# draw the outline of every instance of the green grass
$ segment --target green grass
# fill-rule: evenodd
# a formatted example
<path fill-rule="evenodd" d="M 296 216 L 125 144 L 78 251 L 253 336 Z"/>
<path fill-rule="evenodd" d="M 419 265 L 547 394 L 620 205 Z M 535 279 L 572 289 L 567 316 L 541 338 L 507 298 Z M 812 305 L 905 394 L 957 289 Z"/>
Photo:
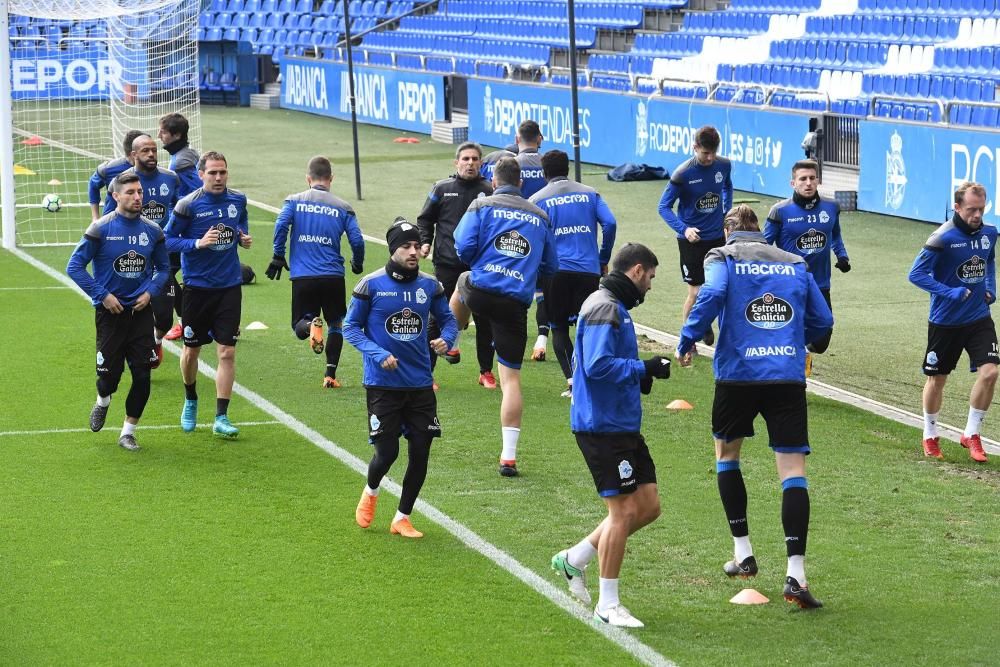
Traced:
<path fill-rule="evenodd" d="M 364 480 L 282 425 L 247 426 L 236 443 L 215 442 L 206 431 L 139 430 L 143 451 L 132 456 L 114 446 L 123 400 L 116 396 L 105 432 L 0 437 L 1 564 L 4 583 L 0 604 L 0 663 L 199 663 L 578 664 L 627 659 L 620 650 L 417 514 L 413 522 L 428 535 L 419 543 L 391 539 L 386 530 L 395 499 L 384 497 L 374 531 L 359 530 L 351 515 Z M 732 547 L 716 489 L 709 421 L 713 387 L 709 363 L 701 358 L 645 397 L 645 432 L 658 468 L 663 517 L 631 539 L 622 577 L 622 598 L 648 627 L 634 636 L 680 664 L 989 664 L 997 651 L 991 628 L 1000 582 L 991 564 L 1000 546 L 1000 470 L 996 459 L 975 467 L 957 445 L 947 445 L 943 464 L 921 458 L 917 431 L 824 399 L 810 397 L 813 453 L 808 460 L 813 513 L 808 563 L 811 584 L 827 608 L 800 614 L 779 600 L 785 557 L 780 524 L 780 489 L 763 436 L 747 443 L 744 462 L 753 542 L 763 571 L 753 585 L 774 601 L 761 608 L 734 607 L 727 602 L 742 586 L 720 574 Z M 435 443 L 423 498 L 547 578 L 550 555 L 580 539 L 603 514 L 571 434 L 556 363 L 526 365 L 525 418 L 517 481 L 501 480 L 496 473 L 499 394 L 478 388 L 474 363 L 439 367 L 439 409 L 445 437 Z M 93 397 L 93 315 L 83 300 L 67 291 L 0 291 L 7 325 L 0 334 L 4 374 L 0 431 L 84 427 Z M 359 355 L 347 346 L 340 374 L 347 386 L 333 393 L 319 390 L 323 364 L 288 330 L 289 283 L 263 280 L 273 216 L 256 210 L 251 229 L 258 242 L 244 257 L 258 268 L 262 281 L 244 292 L 244 324 L 259 319 L 271 328 L 245 332 L 239 346 L 237 380 L 363 460 L 369 457 Z M 303 166 L 313 151 L 335 154 L 338 193 L 354 200 L 344 124 L 296 113 L 204 110 L 206 145 L 229 154 L 234 186 L 271 205 L 301 186 Z M 431 182 L 449 171 L 451 148 L 435 144 L 395 145 L 390 131 L 361 127 L 362 151 L 383 159 L 365 159 L 366 199 L 356 204 L 364 231 L 378 236 L 397 214 L 415 217 Z M 856 271 L 834 279 L 835 309 L 842 319 L 833 348 L 857 347 L 860 367 L 881 379 L 903 368 L 898 360 L 873 369 L 876 354 L 851 327 L 851 292 L 858 299 L 888 225 L 852 215 L 845 233 Z M 662 184 L 600 185 L 622 222 L 621 241 L 651 236 L 666 268 L 674 266 L 673 247 L 654 211 Z M 183 395 L 174 357 L 169 356 L 155 376 L 144 425 L 174 425 Z M 668 269 L 636 316 L 643 322 L 676 331 L 681 290 Z M 54 285 L 51 280 L 5 253 L 0 256 L 0 287 Z M 230 410 L 237 423 L 271 419 L 238 397 Z M 70 249 L 38 248 L 31 253 L 61 271 Z M 930 227 L 912 224 L 911 239 L 898 242 L 904 257 L 916 251 Z M 671 413 L 662 406 L 680 396 L 695 404 L 693 412 Z M 369 244 L 369 271 L 385 260 L 385 247 Z M 925 318 L 926 299 L 913 289 L 914 318 Z M 849 355 L 843 352 L 819 360 L 825 374 Z M 886 298 L 890 280 L 870 286 L 871 296 Z M 922 353 L 922 332 L 900 358 Z M 465 336 L 463 357 L 473 359 L 473 336 Z M 836 370 L 866 390 L 873 382 Z M 202 397 L 211 397 L 210 382 L 200 380 Z M 400 480 L 402 459 L 390 475 Z"/>

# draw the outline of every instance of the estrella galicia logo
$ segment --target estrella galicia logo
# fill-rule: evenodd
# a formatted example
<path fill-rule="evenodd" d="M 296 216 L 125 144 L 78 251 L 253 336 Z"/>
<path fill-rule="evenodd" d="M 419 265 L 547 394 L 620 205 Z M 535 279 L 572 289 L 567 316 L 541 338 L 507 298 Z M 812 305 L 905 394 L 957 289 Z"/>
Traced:
<path fill-rule="evenodd" d="M 229 218 L 235 218 L 238 216 L 238 212 L 237 208 L 234 204 L 230 204 L 227 209 L 227 213 Z"/>
<path fill-rule="evenodd" d="M 409 308 L 405 308 L 394 313 L 387 318 L 385 322 L 385 331 L 394 339 L 403 342 L 411 341 L 419 337 L 423 330 L 423 321 L 418 313 Z"/>
<path fill-rule="evenodd" d="M 483 101 L 484 107 L 484 130 L 487 132 L 494 132 L 494 112 L 492 100 L 491 86 L 487 85 L 485 88 Z"/>
<path fill-rule="evenodd" d="M 627 479 L 631 477 L 633 473 L 633 468 L 628 460 L 622 460 L 618 466 L 618 471 L 620 479 Z"/>
<path fill-rule="evenodd" d="M 905 164 L 902 154 L 903 139 L 895 130 L 890 139 L 890 151 L 886 153 L 886 185 L 885 204 L 894 210 L 899 210 L 903 203 L 907 181 Z"/>
<path fill-rule="evenodd" d="M 115 273 L 123 278 L 132 279 L 136 279 L 142 276 L 146 272 L 147 261 L 145 256 L 137 252 L 132 248 L 125 253 L 119 256 L 114 260 L 113 265 Z"/>
<path fill-rule="evenodd" d="M 636 112 L 636 152 L 637 156 L 644 156 L 648 149 L 647 108 L 644 102 L 639 101 Z"/>
<path fill-rule="evenodd" d="M 720 206 L 720 198 L 719 194 L 712 192 L 708 192 L 697 201 L 695 205 L 697 211 L 702 213 L 714 211 Z"/>
<path fill-rule="evenodd" d="M 222 223 L 219 223 L 215 226 L 219 233 L 218 239 L 212 249 L 216 251 L 224 251 L 230 249 L 235 244 L 236 238 L 236 230 Z"/>
<path fill-rule="evenodd" d="M 143 204 L 141 215 L 152 222 L 162 226 L 166 216 L 166 206 L 154 200 L 151 200 Z"/>
<path fill-rule="evenodd" d="M 531 250 L 530 243 L 527 238 L 515 230 L 512 230 L 498 235 L 494 241 L 494 248 L 500 254 L 511 258 L 520 259 L 526 258 L 530 254 Z"/>
<path fill-rule="evenodd" d="M 814 254 L 825 249 L 827 244 L 827 236 L 824 232 L 811 228 L 796 239 L 796 247 L 798 251 L 805 255 Z"/>
<path fill-rule="evenodd" d="M 964 283 L 971 283 L 973 284 L 982 282 L 985 278 L 987 264 L 985 260 L 977 255 L 975 255 L 969 259 L 957 268 L 956 273 L 958 279 Z"/>
<path fill-rule="evenodd" d="M 794 314 L 792 306 L 786 301 L 770 293 L 766 293 L 750 302 L 746 308 L 745 315 L 748 322 L 753 326 L 760 329 L 773 330 L 783 328 L 793 320 Z"/>

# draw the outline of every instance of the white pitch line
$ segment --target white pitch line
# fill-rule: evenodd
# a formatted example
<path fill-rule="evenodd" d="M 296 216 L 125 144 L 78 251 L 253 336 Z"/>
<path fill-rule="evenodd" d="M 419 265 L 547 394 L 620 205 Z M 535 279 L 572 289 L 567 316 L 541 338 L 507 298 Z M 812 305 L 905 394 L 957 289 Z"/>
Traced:
<path fill-rule="evenodd" d="M 425 501 L 418 499 L 414 508 L 451 534 L 467 547 L 479 553 L 563 610 L 609 640 L 644 664 L 659 667 L 676 667 L 673 662 L 621 628 L 592 624 L 592 611 L 583 607 L 566 593 L 522 564 L 513 557 Z M 308 441 L 362 476 L 366 476 L 368 464 L 255 392 L 235 382 L 232 390 L 259 410 L 268 414 Z M 85 298 L 90 299 L 67 277 L 16 247 L 11 253 L 58 281 L 72 287 Z M 399 484 L 386 479 L 380 487 L 399 498 L 402 489 Z M 211 379 L 215 378 L 215 369 L 199 359 L 199 371 Z M 164 340 L 164 349 L 179 356 L 180 346 Z"/>
<path fill-rule="evenodd" d="M 0 287 L 0 291 L 25 291 L 48 290 L 64 290 L 69 289 L 65 286 L 59 285 L 61 286 L 31 286 L 9 287 Z"/>
<path fill-rule="evenodd" d="M 21 430 L 7 431 L 0 431 L 0 437 L 9 436 L 27 436 L 57 434 L 86 433 L 90 433 L 92 429 L 86 428 L 66 428 L 60 429 Z M 148 425 L 140 423 L 136 431 L 139 433 L 150 430 L 163 430 L 180 429 L 179 424 L 163 425 Z M 281 424 L 281 422 L 273 420 L 267 421 L 234 422 L 234 426 L 245 427 L 249 427 Z M 197 428 L 210 429 L 214 424 L 197 424 Z"/>

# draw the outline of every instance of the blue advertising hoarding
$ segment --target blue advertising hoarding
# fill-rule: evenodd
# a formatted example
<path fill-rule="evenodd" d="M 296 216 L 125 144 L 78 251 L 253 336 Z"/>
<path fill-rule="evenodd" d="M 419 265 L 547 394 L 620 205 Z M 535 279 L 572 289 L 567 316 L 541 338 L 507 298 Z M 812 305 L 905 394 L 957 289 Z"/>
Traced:
<path fill-rule="evenodd" d="M 116 61 L 111 59 L 105 49 L 91 49 L 75 52 L 55 50 L 24 51 L 16 49 L 12 51 L 12 99 L 17 100 L 48 99 L 108 99 L 113 91 L 121 91 L 122 66 Z"/>
<path fill-rule="evenodd" d="M 808 128 L 808 117 L 804 115 L 639 97 L 617 93 L 584 90 L 579 93 L 581 159 L 595 164 L 616 165 L 627 162 L 647 163 L 672 170 L 692 155 L 692 136 L 702 125 L 714 125 L 723 137 L 720 153 L 734 161 L 733 184 L 739 190 L 782 196 L 788 194 L 791 164 L 805 155 L 799 146 Z M 519 123 L 526 119 L 537 120 L 545 138 L 544 147 L 561 149 L 572 153 L 570 89 L 521 85 L 470 79 L 469 84 L 469 139 L 493 146 L 510 144 Z"/>
<path fill-rule="evenodd" d="M 985 221 L 991 224 L 1000 224 L 1000 214 L 995 203 L 998 199 L 997 165 L 1000 160 L 1000 134 L 962 129 L 939 128 L 913 124 L 873 121 L 862 121 L 860 125 L 860 165 L 858 205 L 863 210 L 939 223 L 950 219 L 953 211 L 953 191 L 965 180 L 981 182 L 986 187 L 988 198 Z"/>
<path fill-rule="evenodd" d="M 432 121 L 445 119 L 444 79 L 441 75 L 359 66 L 355 66 L 354 71 L 357 118 L 361 122 L 429 134 Z M 349 120 L 351 116 L 349 101 L 348 73 L 346 64 L 311 59 L 285 58 L 281 60 L 281 107 Z"/>

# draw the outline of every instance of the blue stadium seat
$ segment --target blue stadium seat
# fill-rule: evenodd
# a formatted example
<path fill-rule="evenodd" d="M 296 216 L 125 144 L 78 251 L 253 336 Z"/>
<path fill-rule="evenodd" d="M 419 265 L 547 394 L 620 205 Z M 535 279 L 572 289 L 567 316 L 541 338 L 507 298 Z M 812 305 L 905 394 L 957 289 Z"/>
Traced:
<path fill-rule="evenodd" d="M 957 124 L 962 125 L 969 125 L 971 121 L 971 108 L 967 105 L 958 105 L 957 121 L 956 119 Z"/>
<path fill-rule="evenodd" d="M 209 42 L 222 41 L 222 30 L 219 28 L 208 28 L 205 32 L 204 41 Z"/>
<path fill-rule="evenodd" d="M 229 0 L 227 7 L 225 11 L 232 13 L 235 13 L 245 11 L 245 0 Z"/>
<path fill-rule="evenodd" d="M 911 104 L 907 104 L 903 106 L 902 113 L 902 119 L 911 121 L 915 119 L 916 112 L 916 108 Z"/>
<path fill-rule="evenodd" d="M 1000 109 L 995 106 L 986 107 L 985 116 L 983 123 L 983 126 L 991 128 L 997 127 L 998 121 L 998 117 L 1000 117 Z"/>
<path fill-rule="evenodd" d="M 970 124 L 976 126 L 985 126 L 985 115 L 986 109 L 982 106 L 973 106 L 970 115 Z"/>

